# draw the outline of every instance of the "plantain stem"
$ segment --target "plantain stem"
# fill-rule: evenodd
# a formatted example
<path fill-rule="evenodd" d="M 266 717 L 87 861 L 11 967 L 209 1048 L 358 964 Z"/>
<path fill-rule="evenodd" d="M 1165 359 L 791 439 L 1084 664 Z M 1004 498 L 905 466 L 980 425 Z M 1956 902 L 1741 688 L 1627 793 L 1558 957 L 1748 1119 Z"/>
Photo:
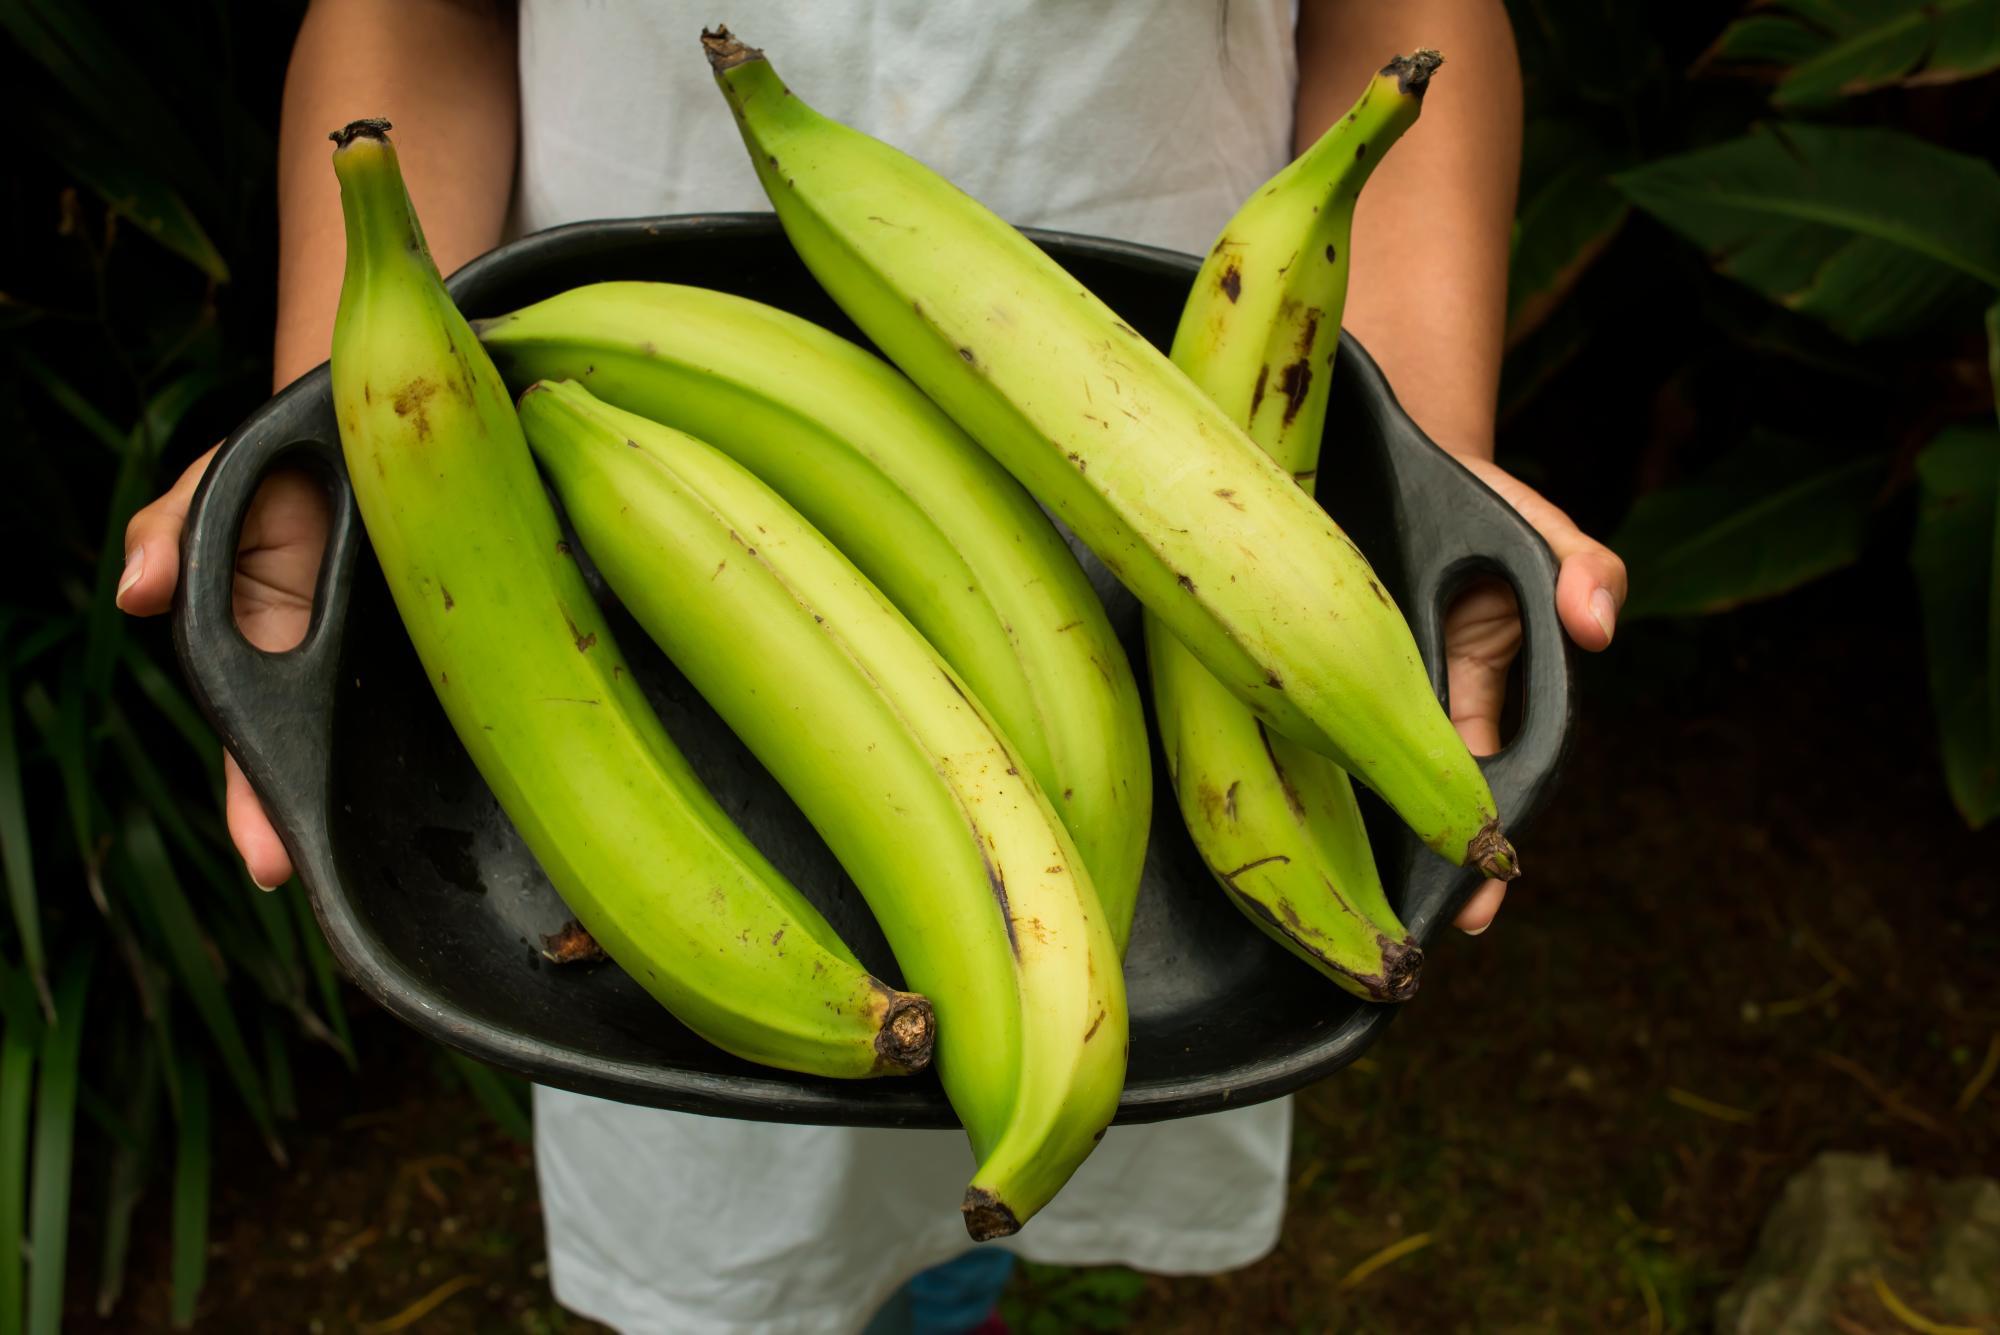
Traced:
<path fill-rule="evenodd" d="M 980 1187 L 971 1187 L 966 1193 L 961 1209 L 969 1235 L 976 1243 L 1015 1234 L 1020 1230 L 1021 1225 L 1013 1210 L 991 1191 Z"/>
<path fill-rule="evenodd" d="M 345 148 L 355 137 L 363 137 L 383 142 L 387 142 L 387 133 L 392 127 L 390 121 L 382 118 L 364 118 L 352 122 L 340 129 L 330 133 L 329 137 L 339 148 Z"/>
<path fill-rule="evenodd" d="M 1375 999 L 1393 1003 L 1405 1002 L 1414 996 L 1418 989 L 1424 956 L 1422 951 L 1413 940 L 1386 943 L 1382 950 L 1383 972 L 1381 977 L 1367 980 L 1374 985 Z"/>
<path fill-rule="evenodd" d="M 1434 49 L 1420 48 L 1411 55 L 1394 57 L 1381 71 L 1382 75 L 1395 75 L 1400 93 L 1421 99 L 1427 88 L 1428 81 L 1444 61 L 1442 55 Z"/>
<path fill-rule="evenodd" d="M 1498 820 L 1487 823 L 1469 843 L 1464 863 L 1477 866 L 1487 877 L 1504 881 L 1511 881 L 1520 875 L 1518 856 L 1510 843 L 1501 831 Z"/>
<path fill-rule="evenodd" d="M 883 1022 L 876 1039 L 877 1070 L 887 1074 L 911 1074 L 925 1069 L 931 1063 L 935 1038 L 935 1019 L 933 1007 L 926 997 L 914 993 L 892 992 L 886 1007 Z"/>
<path fill-rule="evenodd" d="M 711 65 L 712 71 L 718 75 L 739 65 L 755 60 L 765 60 L 764 52 L 746 45 L 732 35 L 725 24 L 713 30 L 704 29 L 701 38 L 704 51 Z"/>

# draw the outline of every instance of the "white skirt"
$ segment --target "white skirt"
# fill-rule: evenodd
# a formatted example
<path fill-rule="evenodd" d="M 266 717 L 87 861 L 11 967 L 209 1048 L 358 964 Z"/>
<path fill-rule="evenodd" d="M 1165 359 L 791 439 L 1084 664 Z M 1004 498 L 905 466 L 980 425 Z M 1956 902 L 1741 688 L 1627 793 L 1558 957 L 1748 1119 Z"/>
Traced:
<path fill-rule="evenodd" d="M 536 1151 L 554 1296 L 567 1308 L 631 1335 L 854 1335 L 909 1277 L 970 1248 L 957 1206 L 974 1165 L 963 1133 L 782 1125 L 671 1113 L 536 1087 Z M 1114 1127 L 1059 1195 L 1016 1236 L 993 1243 L 1030 1260 L 1071 1265 L 1122 1264 L 1157 1274 L 1214 1273 L 1250 1264 L 1275 1247 L 1282 1226 L 1292 1112 L 1290 1098 L 1221 1113 L 1157 1124 Z"/>

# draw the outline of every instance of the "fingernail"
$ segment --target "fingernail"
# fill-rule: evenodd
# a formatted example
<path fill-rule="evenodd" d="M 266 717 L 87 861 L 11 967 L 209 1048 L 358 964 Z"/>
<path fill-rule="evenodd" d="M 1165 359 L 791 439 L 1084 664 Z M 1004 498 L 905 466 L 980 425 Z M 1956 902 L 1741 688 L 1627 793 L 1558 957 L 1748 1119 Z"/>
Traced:
<path fill-rule="evenodd" d="M 145 568 L 145 553 L 143 545 L 133 549 L 128 553 L 123 573 L 118 584 L 113 602 L 122 609 L 123 597 L 143 576 Z"/>
<path fill-rule="evenodd" d="M 1465 935 L 1472 937 L 1476 937 L 1484 934 L 1492 926 L 1492 919 L 1488 923 L 1477 929 L 1461 929 Z"/>
<path fill-rule="evenodd" d="M 1615 601 L 1607 589 L 1600 587 L 1592 593 L 1589 604 L 1592 616 L 1604 634 L 1607 645 L 1612 641 L 1617 613 Z"/>
<path fill-rule="evenodd" d="M 282 880 L 276 883 L 270 884 L 266 884 L 257 878 L 253 872 L 250 878 L 257 888 L 267 893 L 275 891 L 279 886 L 283 884 Z"/>

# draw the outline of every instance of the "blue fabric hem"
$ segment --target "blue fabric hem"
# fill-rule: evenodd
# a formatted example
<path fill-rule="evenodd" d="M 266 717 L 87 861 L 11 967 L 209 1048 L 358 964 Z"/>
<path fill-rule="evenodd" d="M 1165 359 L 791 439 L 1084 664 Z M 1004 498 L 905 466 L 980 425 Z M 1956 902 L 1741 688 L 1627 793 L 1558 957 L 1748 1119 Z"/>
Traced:
<path fill-rule="evenodd" d="M 994 1311 L 1012 1273 L 1016 1257 L 999 1247 L 973 1250 L 914 1275 L 873 1317 L 862 1335 L 964 1335 L 984 1322 Z"/>

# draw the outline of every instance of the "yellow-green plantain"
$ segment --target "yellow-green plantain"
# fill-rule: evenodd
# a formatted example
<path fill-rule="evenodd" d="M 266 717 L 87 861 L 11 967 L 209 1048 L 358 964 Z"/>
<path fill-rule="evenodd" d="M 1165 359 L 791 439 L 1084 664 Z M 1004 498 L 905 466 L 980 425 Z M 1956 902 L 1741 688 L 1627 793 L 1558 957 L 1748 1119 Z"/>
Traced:
<path fill-rule="evenodd" d="M 407 197 L 385 121 L 358 121 L 333 136 L 348 248 L 332 348 L 332 386 L 341 443 L 362 521 L 429 682 L 476 767 L 571 911 L 620 966 L 694 1031 L 728 1051 L 763 1064 L 832 1076 L 857 1077 L 919 1069 L 929 1061 L 933 1022 L 929 1003 L 871 978 L 816 910 L 756 850 L 705 790 L 652 713 L 568 551 L 501 379 L 442 285 Z"/>
<path fill-rule="evenodd" d="M 1125 1070 L 1127 1026 L 1120 960 L 1071 838 L 1006 737 L 941 657 L 851 562 L 777 494 L 734 460 L 692 437 L 602 402 L 574 381 L 531 385 L 520 402 L 521 423 L 592 560 L 635 617 L 800 806 L 864 895 L 908 981 L 932 1000 L 938 1015 L 936 1070 L 972 1141 L 979 1166 L 963 1204 L 968 1229 L 979 1239 L 1014 1232 L 1068 1180 L 1115 1113 Z"/>
<path fill-rule="evenodd" d="M 1169 360 L 1017 230 L 915 159 L 817 113 L 783 84 L 763 55 L 723 32 L 703 33 L 703 43 L 761 181 L 794 248 L 824 288 L 879 348 L 1094 551 L 1107 568 L 1271 728 L 1331 757 L 1378 792 L 1439 855 L 1504 877 L 1516 871 L 1487 782 L 1435 696 L 1411 630 L 1355 545 L 1258 445 Z"/>
<path fill-rule="evenodd" d="M 1349 778 L 1332 760 L 1268 729 L 1149 612 L 1144 627 L 1156 710 L 1169 773 L 1193 841 L 1234 902 L 1269 935 L 1343 987 L 1369 1000 L 1402 1001 L 1416 990 L 1422 955 L 1385 896 Z M 1349 113 L 1249 199 L 1222 230 L 1195 281 L 1172 346 L 1171 359 L 1309 492 L 1313 489 L 1348 275 L 1353 207 L 1368 176 L 1419 113 L 1425 88 L 1441 59 L 1432 51 L 1394 59 L 1371 81 Z"/>
<path fill-rule="evenodd" d="M 609 282 L 582 286 L 473 327 L 516 390 L 538 379 L 577 379 L 599 399 L 692 435 L 745 465 L 825 534 L 913 623 L 991 711 L 1074 837 L 1121 952 L 1127 937 L 1145 855 L 1152 801 L 1150 749 L 1132 668 L 1087 577 L 1054 527 L 1017 482 L 891 366 L 853 343 L 787 312 L 732 294 L 665 283 Z"/>

